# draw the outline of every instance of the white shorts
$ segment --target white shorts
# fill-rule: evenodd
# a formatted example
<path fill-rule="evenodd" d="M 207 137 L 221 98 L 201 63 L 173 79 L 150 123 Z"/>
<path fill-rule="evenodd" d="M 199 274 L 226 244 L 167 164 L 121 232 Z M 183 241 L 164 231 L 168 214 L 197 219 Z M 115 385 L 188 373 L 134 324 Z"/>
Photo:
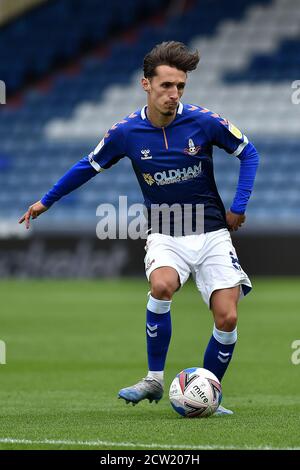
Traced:
<path fill-rule="evenodd" d="M 210 299 L 212 294 L 215 290 L 235 287 L 241 285 L 241 297 L 249 292 L 252 287 L 250 280 L 239 264 L 235 249 L 232 244 L 231 236 L 228 230 L 224 228 L 216 231 L 197 235 L 192 235 L 176 237 L 155 233 L 148 236 L 146 245 L 145 268 L 146 275 L 149 281 L 151 273 L 156 269 L 160 267 L 166 266 L 174 268 L 178 273 L 181 286 L 186 282 L 191 273 L 205 303 L 210 307 Z"/>

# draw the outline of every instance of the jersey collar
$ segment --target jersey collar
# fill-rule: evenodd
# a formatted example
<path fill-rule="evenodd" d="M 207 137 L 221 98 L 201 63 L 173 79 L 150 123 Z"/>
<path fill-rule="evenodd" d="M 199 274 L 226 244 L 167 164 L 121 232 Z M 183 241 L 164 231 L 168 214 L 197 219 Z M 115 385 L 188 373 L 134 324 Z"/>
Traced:
<path fill-rule="evenodd" d="M 141 117 L 144 121 L 146 118 L 146 111 L 147 105 L 145 105 L 141 110 Z M 183 109 L 183 105 L 180 101 L 177 109 L 177 114 L 180 114 L 181 116 Z"/>

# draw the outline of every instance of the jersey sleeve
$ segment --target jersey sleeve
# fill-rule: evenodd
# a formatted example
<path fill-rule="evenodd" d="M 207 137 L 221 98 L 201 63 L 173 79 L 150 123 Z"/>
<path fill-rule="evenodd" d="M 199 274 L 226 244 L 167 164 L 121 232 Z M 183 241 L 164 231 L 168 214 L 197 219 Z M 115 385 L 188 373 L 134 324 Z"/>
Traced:
<path fill-rule="evenodd" d="M 69 169 L 54 185 L 41 199 L 42 204 L 48 208 L 49 208 L 56 202 L 88 181 L 96 175 L 98 175 L 94 168 L 91 167 L 88 157 L 84 157 Z"/>
<path fill-rule="evenodd" d="M 211 145 L 215 145 L 224 150 L 233 156 L 237 157 L 240 161 L 240 170 L 238 183 L 234 199 L 230 209 L 233 212 L 237 214 L 244 214 L 246 210 L 249 199 L 253 189 L 256 174 L 259 162 L 259 156 L 257 150 L 244 134 L 234 125 L 229 121 L 220 117 L 219 115 L 205 110 L 209 114 L 204 124 L 206 134 Z"/>
<path fill-rule="evenodd" d="M 93 177 L 105 169 L 109 168 L 118 161 L 125 155 L 124 144 L 124 134 L 116 123 L 106 134 L 94 150 L 90 154 L 79 161 L 64 175 L 57 182 L 43 197 L 41 200 L 42 204 L 49 208 L 56 202 L 64 196 L 81 186 Z"/>
<path fill-rule="evenodd" d="M 243 151 L 249 142 L 247 137 L 233 124 L 231 122 L 215 113 L 209 113 L 207 118 L 203 124 L 205 132 L 208 137 L 211 144 L 217 146 L 233 156 L 238 157 Z"/>
<path fill-rule="evenodd" d="M 100 172 L 111 167 L 113 165 L 126 155 L 125 150 L 125 137 L 123 129 L 121 123 L 115 123 L 112 127 L 105 135 L 93 151 L 88 156 L 90 164 L 97 172 Z"/>

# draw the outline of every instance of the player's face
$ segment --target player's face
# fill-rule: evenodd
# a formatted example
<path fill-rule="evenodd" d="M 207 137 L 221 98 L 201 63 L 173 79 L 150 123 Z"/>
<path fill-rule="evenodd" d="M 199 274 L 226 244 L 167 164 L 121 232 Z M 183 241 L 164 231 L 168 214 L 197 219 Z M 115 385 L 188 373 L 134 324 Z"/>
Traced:
<path fill-rule="evenodd" d="M 142 84 L 144 89 L 148 94 L 148 105 L 157 112 L 165 116 L 171 116 L 175 114 L 181 97 L 183 93 L 187 78 L 187 74 L 177 68 L 166 65 L 161 65 L 156 67 L 156 75 L 150 79 L 143 79 Z"/>

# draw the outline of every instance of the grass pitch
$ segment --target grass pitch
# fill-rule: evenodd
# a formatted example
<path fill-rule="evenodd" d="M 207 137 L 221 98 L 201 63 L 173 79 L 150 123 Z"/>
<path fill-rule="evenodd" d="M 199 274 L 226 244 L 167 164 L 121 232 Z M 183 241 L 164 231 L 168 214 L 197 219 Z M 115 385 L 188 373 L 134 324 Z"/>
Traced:
<path fill-rule="evenodd" d="M 117 398 L 118 389 L 134 383 L 145 375 L 146 361 L 144 325 L 147 285 L 145 280 L 88 281 L 0 281 L 1 307 L 1 326 L 0 339 L 6 342 L 7 363 L 0 366 L 1 381 L 0 394 L 0 449 L 217 449 L 300 448 L 299 422 L 300 410 L 300 366 L 291 362 L 293 340 L 300 340 L 300 300 L 299 279 L 255 279 L 253 292 L 240 303 L 239 338 L 231 365 L 223 381 L 223 404 L 235 410 L 233 416 L 198 419 L 183 419 L 173 411 L 168 401 L 168 388 L 173 378 L 181 369 L 202 364 L 203 353 L 212 331 L 212 317 L 192 283 L 187 284 L 174 298 L 172 309 L 173 335 L 167 361 L 165 381 L 166 393 L 158 405 L 144 402 L 134 407 Z"/>

